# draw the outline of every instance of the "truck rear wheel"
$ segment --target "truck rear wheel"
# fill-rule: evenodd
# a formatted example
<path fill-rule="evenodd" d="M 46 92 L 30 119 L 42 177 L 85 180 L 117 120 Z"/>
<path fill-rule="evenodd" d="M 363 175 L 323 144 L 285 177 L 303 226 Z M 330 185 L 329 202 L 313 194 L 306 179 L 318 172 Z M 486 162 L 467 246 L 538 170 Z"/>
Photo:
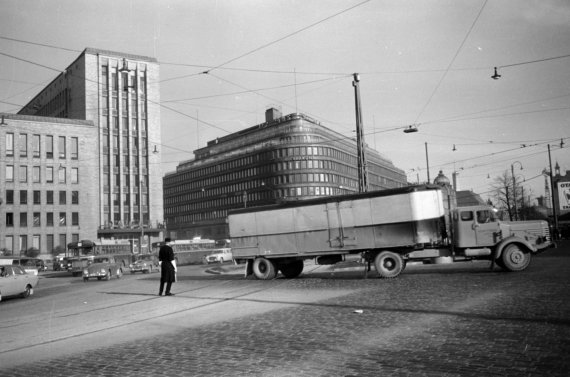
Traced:
<path fill-rule="evenodd" d="M 511 244 L 506 246 L 502 253 L 501 258 L 503 264 L 505 269 L 509 271 L 521 271 L 527 268 L 530 263 L 531 256 L 529 251 L 525 250 L 516 244 Z"/>
<path fill-rule="evenodd" d="M 393 278 L 398 276 L 403 270 L 404 266 L 404 262 L 402 258 L 399 254 L 389 251 L 385 251 L 380 253 L 375 257 L 374 262 L 375 267 L 379 276 L 383 278 Z"/>
<path fill-rule="evenodd" d="M 273 262 L 265 258 L 255 258 L 253 265 L 253 272 L 256 278 L 262 280 L 270 280 L 275 278 L 277 271 Z"/>
<path fill-rule="evenodd" d="M 302 272 L 304 267 L 304 263 L 303 260 L 297 260 L 290 263 L 283 264 L 279 265 L 279 269 L 283 275 L 287 278 L 294 278 L 299 276 Z"/>

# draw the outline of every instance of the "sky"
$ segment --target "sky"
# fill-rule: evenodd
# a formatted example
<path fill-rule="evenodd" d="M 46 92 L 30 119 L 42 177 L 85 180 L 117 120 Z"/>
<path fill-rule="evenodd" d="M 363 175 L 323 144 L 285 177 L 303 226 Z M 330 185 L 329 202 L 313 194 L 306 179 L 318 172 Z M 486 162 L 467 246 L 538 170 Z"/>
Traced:
<path fill-rule="evenodd" d="M 534 198 L 545 195 L 544 168 L 549 169 L 548 144 L 553 166 L 558 162 L 563 173 L 570 167 L 570 1 L 564 0 L 109 0 L 0 0 L 0 112 L 16 113 L 88 47 L 153 57 L 160 63 L 160 83 L 162 138 L 160 144 L 163 174 L 174 171 L 179 162 L 193 159 L 193 151 L 214 139 L 263 122 L 266 108 L 278 107 L 283 114 L 302 112 L 349 138 L 356 138 L 353 74 L 358 72 L 365 142 L 406 172 L 409 182 L 426 182 L 428 173 L 432 182 L 440 170 L 450 179 L 455 171 L 460 190 L 471 190 L 485 198 L 493 195 L 496 178 L 513 169 L 518 179 L 524 179 L 525 194 Z M 411 125 L 419 132 L 403 133 Z M 497 66 L 500 79 L 491 79 Z"/>

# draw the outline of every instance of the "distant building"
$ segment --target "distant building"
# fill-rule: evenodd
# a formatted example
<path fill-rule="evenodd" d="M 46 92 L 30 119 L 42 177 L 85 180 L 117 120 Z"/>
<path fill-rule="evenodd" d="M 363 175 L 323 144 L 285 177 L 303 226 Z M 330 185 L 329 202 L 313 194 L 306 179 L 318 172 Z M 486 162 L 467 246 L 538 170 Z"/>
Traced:
<path fill-rule="evenodd" d="M 98 227 L 89 238 L 139 239 L 141 234 L 156 239 L 160 234 L 160 226 L 163 222 L 163 195 L 160 153 L 161 137 L 159 82 L 159 66 L 155 58 L 87 48 L 80 54 L 78 58 L 27 104 L 18 114 L 89 120 L 95 125 L 96 131 L 91 140 L 98 154 L 88 162 L 95 180 L 96 195 L 93 199 L 97 209 L 91 213 Z M 144 245 L 150 245 L 151 239 L 143 241 Z M 144 226 L 144 230 L 135 230 Z"/>
<path fill-rule="evenodd" d="M 68 243 L 93 237 L 99 224 L 96 215 L 99 202 L 98 176 L 92 172 L 97 170 L 99 156 L 97 143 L 98 131 L 92 121 L 77 120 L 8 114 L 0 114 L 3 120 L 0 126 L 0 222 L 0 249 L 11 255 L 25 255 L 26 251 L 32 247 L 47 255 L 59 245 L 64 251 Z"/>
<path fill-rule="evenodd" d="M 324 196 L 352 193 L 358 191 L 357 157 L 356 142 L 324 126 L 319 122 L 305 115 L 296 113 L 283 116 L 275 109 L 269 109 L 266 113 L 266 122 L 208 142 L 207 146 L 194 151 L 195 159 L 180 163 L 174 172 L 167 173 L 164 178 L 164 207 L 168 233 L 172 238 L 189 239 L 195 236 L 217 239 L 229 237 L 226 219 L 228 211 L 232 209 Z M 406 186 L 407 182 L 405 173 L 390 161 L 368 147 L 367 155 L 369 191 Z"/>

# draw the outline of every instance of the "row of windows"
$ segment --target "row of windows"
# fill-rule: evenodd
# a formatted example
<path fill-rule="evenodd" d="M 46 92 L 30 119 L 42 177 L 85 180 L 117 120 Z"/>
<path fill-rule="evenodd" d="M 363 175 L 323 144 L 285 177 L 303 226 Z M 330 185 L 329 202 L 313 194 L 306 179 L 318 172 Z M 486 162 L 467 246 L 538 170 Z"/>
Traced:
<path fill-rule="evenodd" d="M 309 197 L 338 195 L 350 193 L 354 192 L 354 189 L 325 186 L 304 186 L 302 187 L 289 187 L 272 191 L 240 192 L 235 195 L 231 195 L 217 199 L 201 201 L 194 203 L 186 204 L 171 208 L 165 208 L 165 214 L 174 215 L 178 213 L 194 211 L 213 208 L 236 208 L 249 205 L 255 205 L 256 202 L 272 199 L 274 194 L 277 198 L 286 198 Z M 192 214 L 174 217 L 174 222 L 179 223 L 215 219 L 227 216 L 227 209 L 219 209 L 214 211 L 196 213 Z"/>
<path fill-rule="evenodd" d="M 38 234 L 32 235 L 7 235 L 5 238 L 5 248 L 12 254 L 19 251 L 22 253 L 28 250 L 28 240 L 31 239 L 31 246 L 43 252 L 44 251 L 51 253 L 56 246 L 55 244 L 56 234 L 49 234 L 45 235 L 46 249 L 43 251 L 41 240 L 42 242 L 42 236 Z M 59 241 L 58 245 L 62 250 L 66 250 L 67 242 L 67 234 L 58 234 L 57 238 Z M 79 234 L 74 233 L 72 236 L 72 242 L 76 242 L 79 241 Z M 15 243 L 16 239 L 20 242 L 16 245 Z"/>
<path fill-rule="evenodd" d="M 31 183 L 54 183 L 54 172 L 57 168 L 58 182 L 63 184 L 67 183 L 67 168 L 63 166 L 56 167 L 52 166 L 44 166 L 43 181 L 42 180 L 42 166 L 32 166 L 30 170 L 28 165 L 19 165 L 18 170 L 18 175 L 16 178 L 15 173 L 16 170 L 14 165 L 5 165 L 5 178 L 6 182 L 13 182 L 17 181 L 21 183 L 27 183 L 29 179 L 29 171 L 31 171 Z M 79 184 L 79 168 L 73 166 L 70 170 L 70 182 L 73 184 Z"/>
<path fill-rule="evenodd" d="M 40 158 L 42 154 L 42 149 L 45 150 L 45 159 L 54 159 L 54 135 L 43 135 L 43 145 L 42 142 L 42 135 L 36 134 L 31 135 L 31 144 L 28 143 L 28 134 L 22 133 L 17 134 L 18 142 L 16 146 L 15 139 L 16 135 L 13 133 L 6 133 L 5 146 L 5 155 L 8 157 L 12 157 L 16 155 L 20 157 L 28 157 L 29 152 L 31 149 L 31 157 L 36 158 Z M 56 152 L 60 159 L 67 159 L 67 136 L 58 136 L 58 147 Z M 78 153 L 78 137 L 69 137 L 71 150 L 70 155 L 71 159 L 76 160 L 79 158 Z"/>
<path fill-rule="evenodd" d="M 29 190 L 19 190 L 19 205 L 25 205 L 29 203 L 36 205 L 46 204 L 51 205 L 55 204 L 54 201 L 54 191 L 50 190 L 43 192 L 39 190 L 27 191 Z M 61 189 L 58 193 L 58 204 L 63 205 L 67 204 L 69 193 L 71 196 L 71 204 L 75 205 L 79 204 L 79 191 L 74 191 L 68 192 Z M 6 205 L 10 205 L 15 204 L 15 198 L 17 191 L 13 190 L 6 190 L 6 197 L 5 199 Z M 29 200 L 30 194 L 33 199 L 30 203 Z"/>
<path fill-rule="evenodd" d="M 185 194 L 169 197 L 165 197 L 165 204 L 172 205 L 194 200 L 200 200 L 209 196 L 216 196 L 234 193 L 261 187 L 268 187 L 268 185 L 306 183 L 333 183 L 344 186 L 357 188 L 357 181 L 338 174 L 324 173 L 298 173 L 300 174 L 278 175 L 268 182 L 264 182 L 260 180 L 253 180 L 241 182 L 224 186 L 217 186 L 207 190 L 205 189 L 194 191 L 185 190 Z"/>
<path fill-rule="evenodd" d="M 22 212 L 18 213 L 10 212 L 6 212 L 5 222 L 7 228 L 14 227 L 16 223 L 16 218 L 19 214 L 19 224 L 20 228 L 29 226 L 38 227 L 42 227 L 42 219 L 45 214 L 45 226 L 52 227 L 56 225 L 59 226 L 68 226 L 68 219 L 69 215 L 65 212 L 59 212 L 59 217 L 56 217 L 57 213 L 49 212 L 33 212 L 31 215 L 31 222 L 28 221 L 28 212 Z M 79 226 L 79 212 L 71 212 L 71 226 Z"/>

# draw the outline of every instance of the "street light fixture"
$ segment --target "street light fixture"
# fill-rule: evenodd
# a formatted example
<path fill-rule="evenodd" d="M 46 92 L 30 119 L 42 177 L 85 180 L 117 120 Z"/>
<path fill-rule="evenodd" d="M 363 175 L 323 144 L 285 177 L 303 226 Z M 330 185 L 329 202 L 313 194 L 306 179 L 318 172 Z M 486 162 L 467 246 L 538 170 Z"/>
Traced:
<path fill-rule="evenodd" d="M 492 79 L 497 80 L 502 76 L 497 72 L 497 67 L 494 67 L 494 73 L 491 77 Z"/>

